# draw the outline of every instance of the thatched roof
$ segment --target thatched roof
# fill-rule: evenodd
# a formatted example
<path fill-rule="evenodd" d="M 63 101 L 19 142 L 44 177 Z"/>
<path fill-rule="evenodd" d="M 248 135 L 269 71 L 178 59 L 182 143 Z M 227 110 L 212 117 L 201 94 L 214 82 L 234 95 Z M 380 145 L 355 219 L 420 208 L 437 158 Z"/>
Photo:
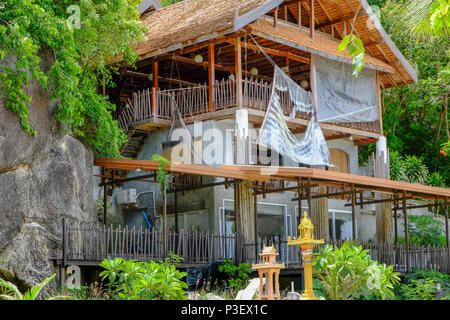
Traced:
<path fill-rule="evenodd" d="M 289 42 L 293 46 L 313 53 L 332 56 L 338 59 L 349 59 L 348 55 L 342 54 L 338 55 L 336 51 L 339 41 L 323 34 L 332 34 L 331 23 L 333 21 L 333 32 L 336 37 L 341 37 L 346 33 L 350 32 L 349 27 L 358 8 L 359 12 L 355 25 L 355 33 L 366 44 L 368 66 L 384 71 L 380 79 L 385 87 L 393 87 L 417 82 L 417 73 L 401 53 L 389 37 L 372 11 L 366 0 L 315 0 L 315 20 L 317 37 L 315 41 L 306 38 L 307 31 L 291 23 L 280 23 L 278 30 L 268 24 L 266 19 L 261 19 L 265 14 L 278 7 L 286 4 L 290 16 L 298 18 L 298 1 L 268 0 L 185 0 L 179 3 L 157 10 L 143 18 L 143 24 L 149 28 L 147 35 L 148 40 L 136 47 L 137 52 L 145 59 L 191 45 L 213 39 L 221 35 L 229 34 L 249 26 L 262 37 L 273 37 Z M 302 26 L 309 27 L 309 9 L 310 2 L 302 0 L 301 5 Z"/>

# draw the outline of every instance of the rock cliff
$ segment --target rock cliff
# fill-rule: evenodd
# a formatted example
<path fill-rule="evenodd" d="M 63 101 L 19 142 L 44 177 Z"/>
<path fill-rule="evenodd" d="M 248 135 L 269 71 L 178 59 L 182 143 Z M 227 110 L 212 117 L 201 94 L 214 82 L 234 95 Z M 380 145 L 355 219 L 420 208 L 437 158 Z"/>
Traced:
<path fill-rule="evenodd" d="M 93 197 L 93 153 L 80 142 L 69 135 L 61 133 L 63 128 L 54 117 L 55 103 L 49 101 L 48 95 L 41 89 L 37 82 L 33 81 L 26 88 L 26 93 L 32 97 L 32 102 L 29 107 L 30 113 L 29 119 L 38 133 L 38 137 L 30 137 L 22 128 L 17 116 L 4 107 L 5 99 L 0 95 L 0 277 L 13 282 L 23 289 L 38 283 L 55 272 L 52 257 L 61 255 L 61 225 L 62 217 L 66 217 L 68 222 L 95 222 L 95 207 Z"/>

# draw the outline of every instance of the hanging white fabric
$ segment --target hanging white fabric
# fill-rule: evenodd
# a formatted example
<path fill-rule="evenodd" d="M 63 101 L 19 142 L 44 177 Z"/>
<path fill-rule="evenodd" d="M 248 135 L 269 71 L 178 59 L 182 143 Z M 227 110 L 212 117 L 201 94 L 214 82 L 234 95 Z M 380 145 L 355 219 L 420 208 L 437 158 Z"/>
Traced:
<path fill-rule="evenodd" d="M 170 129 L 165 142 L 163 145 L 163 152 L 169 161 L 191 164 L 203 164 L 201 139 L 194 140 L 185 123 L 174 98 L 171 96 L 171 110 L 172 120 Z"/>
<path fill-rule="evenodd" d="M 329 153 L 327 145 L 319 123 L 314 120 L 314 110 L 310 94 L 299 86 L 291 79 L 278 67 L 275 66 L 273 81 L 272 92 L 268 107 L 257 141 L 258 144 L 269 147 L 285 157 L 299 163 L 311 165 L 330 165 L 329 160 Z M 281 96 L 286 94 L 287 92 L 294 106 L 291 115 L 293 117 L 296 111 L 306 112 L 311 114 L 311 119 L 303 137 L 300 141 L 288 128 L 281 105 Z"/>
<path fill-rule="evenodd" d="M 338 123 L 347 122 L 372 122 L 377 120 L 378 112 L 376 93 L 376 75 L 374 70 L 363 68 L 356 79 L 352 76 L 352 68 L 351 64 L 328 59 L 317 55 L 315 56 L 316 76 L 316 84 L 318 108 L 318 120 L 321 122 Z"/>

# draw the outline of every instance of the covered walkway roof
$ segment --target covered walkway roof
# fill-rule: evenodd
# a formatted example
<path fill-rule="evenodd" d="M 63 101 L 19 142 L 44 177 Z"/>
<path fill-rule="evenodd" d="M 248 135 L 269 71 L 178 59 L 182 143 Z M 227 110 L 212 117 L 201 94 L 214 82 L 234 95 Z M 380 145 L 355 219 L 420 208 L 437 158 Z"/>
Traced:
<path fill-rule="evenodd" d="M 173 174 L 184 174 L 202 176 L 206 176 L 266 182 L 272 179 L 300 182 L 306 180 L 312 182 L 316 187 L 320 185 L 346 189 L 353 188 L 354 192 L 370 191 L 397 195 L 402 194 L 411 199 L 418 199 L 440 201 L 444 201 L 444 205 L 449 205 L 450 192 L 450 188 L 442 188 L 377 178 L 311 168 L 295 167 L 276 167 L 244 165 L 223 165 L 219 167 L 192 164 L 170 163 L 166 169 L 167 172 Z M 108 169 L 131 171 L 154 172 L 158 170 L 159 161 L 141 160 L 115 159 L 95 159 L 94 165 Z M 288 191 L 287 187 L 279 190 L 279 192 Z M 140 178 L 137 175 L 136 180 Z M 327 193 L 322 196 L 326 197 Z M 109 178 L 105 176 L 103 178 Z"/>

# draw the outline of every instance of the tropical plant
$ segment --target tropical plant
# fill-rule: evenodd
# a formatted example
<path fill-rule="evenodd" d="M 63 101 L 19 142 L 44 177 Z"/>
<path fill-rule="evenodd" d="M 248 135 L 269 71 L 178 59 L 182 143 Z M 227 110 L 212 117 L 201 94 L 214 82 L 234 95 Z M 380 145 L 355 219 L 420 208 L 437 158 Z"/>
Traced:
<path fill-rule="evenodd" d="M 352 29 L 349 35 L 344 36 L 339 45 L 337 51 L 338 53 L 346 49 L 348 54 L 352 57 L 352 61 L 353 75 L 356 79 L 358 77 L 359 73 L 363 67 L 365 59 L 365 50 L 364 45 L 361 39 L 359 38 L 353 33 L 357 16 L 359 11 L 361 7 L 361 3 L 358 9 L 355 14 L 352 25 Z"/>
<path fill-rule="evenodd" d="M 425 37 L 442 36 L 447 36 L 450 26 L 450 16 L 449 12 L 450 2 L 447 0 L 411 0 L 409 4 L 405 9 L 404 14 L 399 21 L 399 26 L 412 35 L 420 35 L 423 40 Z"/>
<path fill-rule="evenodd" d="M 408 227 L 409 243 L 417 245 L 426 245 L 444 246 L 446 242 L 445 232 L 443 227 L 443 223 L 435 219 L 428 215 L 423 215 L 419 216 L 410 216 L 408 220 Z"/>
<path fill-rule="evenodd" d="M 432 279 L 410 279 L 409 282 L 401 285 L 398 290 L 398 297 L 402 300 L 435 300 L 437 288 L 436 285 L 436 280 Z"/>
<path fill-rule="evenodd" d="M 246 286 L 250 275 L 252 271 L 251 264 L 247 263 L 242 263 L 236 264 L 229 259 L 225 259 L 219 267 L 219 272 L 223 272 L 228 276 L 228 280 L 223 280 L 224 284 L 226 284 L 233 290 L 240 290 Z"/>
<path fill-rule="evenodd" d="M 142 25 L 139 14 L 136 9 L 142 0 L 92 1 L 5 0 L 0 2 L 0 94 L 6 98 L 4 105 L 17 115 L 24 130 L 32 136 L 39 134 L 29 119 L 29 109 L 32 105 L 32 97 L 27 94 L 25 88 L 33 78 L 56 104 L 55 117 L 61 123 L 65 124 L 65 130 L 79 138 L 87 144 L 93 147 L 97 154 L 109 157 L 120 157 L 119 148 L 126 139 L 125 134 L 119 129 L 117 120 L 113 120 L 111 112 L 116 108 L 105 94 L 105 88 L 114 86 L 111 78 L 121 67 L 110 63 L 118 57 L 122 57 L 124 65 L 133 65 L 138 56 L 133 49 L 134 44 L 145 39 L 146 28 Z"/>
<path fill-rule="evenodd" d="M 438 173 L 440 172 L 435 172 L 430 175 L 428 167 L 424 163 L 424 161 L 422 157 L 411 156 L 407 155 L 406 157 L 401 156 L 398 151 L 390 151 L 390 171 L 392 180 L 403 181 L 413 183 L 427 184 L 435 186 L 445 186 L 445 179 Z"/>
<path fill-rule="evenodd" d="M 115 299 L 134 300 L 187 300 L 184 290 L 189 286 L 182 280 L 188 273 L 178 271 L 173 263 L 173 257 L 170 257 L 165 260 L 158 263 L 153 261 L 145 262 L 139 262 L 135 260 L 126 260 L 119 258 L 112 260 L 103 260 L 100 265 L 105 270 L 100 273 L 102 280 L 109 280 L 108 285 L 112 295 Z"/>
<path fill-rule="evenodd" d="M 47 278 L 41 283 L 35 286 L 28 290 L 23 294 L 20 291 L 13 283 L 4 280 L 0 278 L 0 300 L 39 300 L 39 296 L 44 287 L 57 275 L 54 274 Z M 47 297 L 46 300 L 62 300 L 71 299 L 71 296 L 61 295 L 56 295 L 58 296 Z"/>
<path fill-rule="evenodd" d="M 169 164 L 169 161 L 162 156 L 158 155 L 159 154 L 155 154 L 152 156 L 152 160 L 157 161 L 159 162 L 158 167 L 158 169 L 156 173 L 156 177 L 157 181 L 161 186 L 161 188 L 164 195 L 167 191 L 168 183 L 167 178 L 168 180 L 166 168 Z"/>
<path fill-rule="evenodd" d="M 330 299 L 335 300 L 362 299 L 368 299 L 373 297 L 385 299 L 394 296 L 393 289 L 395 284 L 399 283 L 399 273 L 393 272 L 393 266 L 387 266 L 372 260 L 368 254 L 368 250 L 363 250 L 361 246 L 357 246 L 353 242 L 347 241 L 339 249 L 330 245 L 325 246 L 320 252 L 314 254 L 313 267 L 314 274 L 321 280 L 323 288 Z"/>
<path fill-rule="evenodd" d="M 436 282 L 440 283 L 443 289 L 450 290 L 450 275 L 448 274 L 442 273 L 435 270 L 424 269 L 422 270 L 414 268 L 412 274 L 408 274 L 407 276 L 411 278 L 417 278 L 417 279 L 421 278 L 425 279 L 427 278 L 436 280 Z"/>

